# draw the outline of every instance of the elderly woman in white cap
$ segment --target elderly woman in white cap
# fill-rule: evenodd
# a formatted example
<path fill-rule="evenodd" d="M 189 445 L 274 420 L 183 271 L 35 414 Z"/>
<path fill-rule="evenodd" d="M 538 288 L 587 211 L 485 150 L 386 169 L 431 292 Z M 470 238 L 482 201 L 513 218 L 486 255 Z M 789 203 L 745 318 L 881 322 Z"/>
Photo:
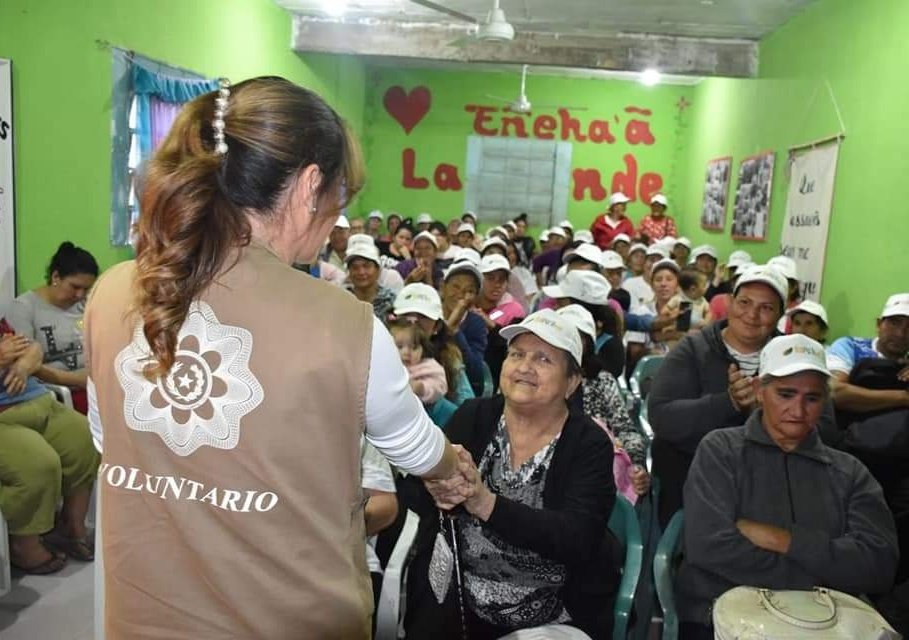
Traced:
<path fill-rule="evenodd" d="M 665 213 L 668 207 L 668 200 L 664 194 L 655 194 L 650 201 L 651 213 L 643 218 L 638 230 L 638 235 L 643 241 L 652 243 L 667 237 L 677 237 L 678 233 L 675 221 Z"/>
<path fill-rule="evenodd" d="M 405 627 L 409 638 L 452 637 L 464 622 L 470 640 L 494 639 L 519 629 L 538 628 L 543 637 L 608 639 L 612 633 L 612 602 L 618 582 L 616 546 L 606 524 L 616 498 L 612 470 L 613 448 L 606 434 L 588 418 L 569 410 L 568 401 L 581 382 L 582 344 L 577 330 L 571 322 L 548 309 L 529 315 L 522 323 L 501 329 L 509 347 L 500 380 L 502 395 L 465 402 L 445 429 L 452 441 L 464 445 L 461 468 L 468 485 L 452 489 L 451 483 L 426 483 L 432 497 L 440 508 L 463 507 L 450 517 L 435 514 L 428 493 L 420 494 L 409 508 L 418 510 L 423 518 L 409 575 Z M 450 531 L 457 530 L 457 552 L 463 575 L 463 589 L 456 588 L 443 547 L 451 545 Z M 452 585 L 436 589 L 448 579 Z"/>
<path fill-rule="evenodd" d="M 630 238 L 635 232 L 633 224 L 625 215 L 627 204 L 630 200 L 626 195 L 620 192 L 615 192 L 609 198 L 607 211 L 596 218 L 590 228 L 597 246 L 604 250 L 611 248 L 614 238 L 620 234 L 624 234 Z"/>
<path fill-rule="evenodd" d="M 375 316 L 384 323 L 392 309 L 395 294 L 392 290 L 380 284 L 379 279 L 381 272 L 380 259 L 378 250 L 375 246 L 364 243 L 356 243 L 348 247 L 345 259 L 348 272 L 348 281 L 346 287 L 351 292 L 360 300 L 372 304 Z"/>

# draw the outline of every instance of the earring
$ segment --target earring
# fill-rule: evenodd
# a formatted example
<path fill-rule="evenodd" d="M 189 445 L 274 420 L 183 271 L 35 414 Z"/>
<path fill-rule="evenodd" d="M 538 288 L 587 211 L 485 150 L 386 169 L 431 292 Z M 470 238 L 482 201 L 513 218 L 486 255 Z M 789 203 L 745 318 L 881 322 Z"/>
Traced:
<path fill-rule="evenodd" d="M 314 215 L 317 211 L 317 208 L 314 204 L 310 209 L 310 213 Z"/>

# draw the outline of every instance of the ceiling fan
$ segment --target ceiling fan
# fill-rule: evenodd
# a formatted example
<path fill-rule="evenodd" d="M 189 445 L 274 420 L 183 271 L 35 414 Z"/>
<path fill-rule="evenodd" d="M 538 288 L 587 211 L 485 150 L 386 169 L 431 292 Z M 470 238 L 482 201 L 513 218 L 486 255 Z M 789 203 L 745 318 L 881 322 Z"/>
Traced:
<path fill-rule="evenodd" d="M 511 112 L 522 114 L 529 114 L 534 106 L 529 100 L 526 94 L 526 78 L 529 68 L 526 64 L 522 66 L 520 94 L 516 99 L 509 99 L 498 96 L 488 95 L 486 97 L 498 100 L 505 104 Z M 569 107 L 562 105 L 545 105 L 537 104 L 537 108 L 550 108 L 561 107 L 572 110 L 581 111 L 587 110 L 587 107 Z"/>
<path fill-rule="evenodd" d="M 409 0 L 412 2 L 469 23 L 476 25 L 475 38 L 480 41 L 495 42 L 508 42 L 514 39 L 515 29 L 507 20 L 504 12 L 500 7 L 499 0 L 493 0 L 493 5 L 483 22 L 470 15 L 450 8 L 430 0 Z"/>

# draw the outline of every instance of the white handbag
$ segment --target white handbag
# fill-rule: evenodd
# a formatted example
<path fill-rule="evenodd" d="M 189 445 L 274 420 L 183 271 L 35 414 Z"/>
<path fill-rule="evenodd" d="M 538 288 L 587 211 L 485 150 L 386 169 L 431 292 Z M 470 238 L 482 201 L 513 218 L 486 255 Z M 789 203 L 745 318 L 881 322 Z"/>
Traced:
<path fill-rule="evenodd" d="M 713 608 L 713 621 L 715 640 L 781 640 L 810 639 L 851 640 L 900 640 L 901 636 L 885 620 L 881 615 L 865 602 L 850 595 L 829 589 L 817 588 L 813 591 L 776 591 L 746 587 L 737 587 L 718 597 Z"/>

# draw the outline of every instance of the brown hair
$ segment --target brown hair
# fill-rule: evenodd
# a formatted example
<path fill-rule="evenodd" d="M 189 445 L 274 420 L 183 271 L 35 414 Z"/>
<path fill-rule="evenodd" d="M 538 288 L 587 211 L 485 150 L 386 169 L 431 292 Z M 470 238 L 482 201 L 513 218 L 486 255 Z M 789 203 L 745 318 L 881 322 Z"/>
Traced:
<path fill-rule="evenodd" d="M 163 143 L 149 163 L 143 184 L 136 248 L 137 270 L 135 308 L 143 322 L 145 335 L 156 361 L 145 371 L 151 378 L 165 374 L 172 367 L 178 332 L 194 299 L 198 298 L 224 269 L 230 258 L 238 259 L 238 249 L 249 244 L 251 232 L 247 214 L 276 219 L 283 214 L 281 207 L 286 189 L 305 167 L 316 165 L 322 175 L 316 201 L 331 206 L 333 215 L 363 187 L 363 164 L 358 142 L 345 123 L 318 95 L 277 76 L 250 79 L 232 87 L 224 116 L 224 137 L 229 149 L 225 155 L 216 154 L 213 127 L 217 91 L 200 96 L 184 106 Z"/>
<path fill-rule="evenodd" d="M 405 330 L 409 332 L 413 346 L 420 346 L 423 352 L 423 358 L 431 358 L 435 357 L 433 346 L 427 333 L 417 324 L 403 318 L 388 321 L 387 327 L 391 333 L 397 330 Z"/>

